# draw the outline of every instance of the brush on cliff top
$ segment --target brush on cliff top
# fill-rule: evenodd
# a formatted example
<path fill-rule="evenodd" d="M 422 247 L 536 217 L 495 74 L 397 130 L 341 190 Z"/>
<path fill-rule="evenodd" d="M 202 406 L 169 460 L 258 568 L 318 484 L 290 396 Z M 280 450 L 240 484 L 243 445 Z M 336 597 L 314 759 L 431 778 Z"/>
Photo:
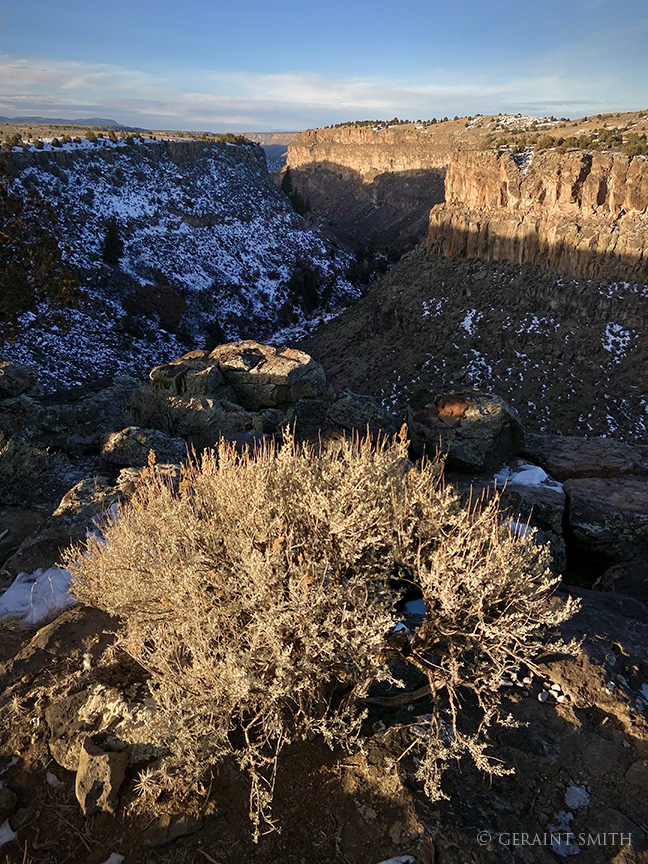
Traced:
<path fill-rule="evenodd" d="M 79 600 L 120 616 L 124 623 L 119 645 L 144 668 L 158 710 L 149 732 L 169 754 L 140 778 L 141 806 L 151 807 L 160 795 L 182 797 L 196 787 L 212 767 L 232 757 L 251 781 L 250 814 L 256 836 L 273 824 L 271 806 L 278 759 L 286 745 L 320 735 L 332 746 L 356 747 L 361 732 L 363 700 L 376 680 L 398 685 L 390 665 L 395 657 L 416 667 L 430 699 L 429 719 L 423 719 L 418 776 L 430 798 L 439 797 L 445 765 L 468 754 L 483 771 L 499 775 L 507 769 L 489 753 L 489 725 L 505 721 L 499 691 L 512 666 L 527 664 L 552 641 L 546 633 L 573 613 L 574 605 L 548 602 L 555 583 L 548 570 L 548 550 L 536 544 L 533 532 L 521 536 L 501 520 L 496 500 L 480 508 L 464 508 L 456 491 L 445 485 L 440 461 L 410 465 L 405 429 L 393 441 L 341 440 L 315 451 L 292 441 L 239 455 L 226 441 L 186 468 L 177 491 L 152 469 L 145 471 L 130 502 L 101 530 L 105 540 L 88 539 L 87 548 L 66 555 Z M 421 588 L 427 612 L 419 630 L 410 638 L 394 631 L 398 594 L 390 577 L 404 574 Z"/>

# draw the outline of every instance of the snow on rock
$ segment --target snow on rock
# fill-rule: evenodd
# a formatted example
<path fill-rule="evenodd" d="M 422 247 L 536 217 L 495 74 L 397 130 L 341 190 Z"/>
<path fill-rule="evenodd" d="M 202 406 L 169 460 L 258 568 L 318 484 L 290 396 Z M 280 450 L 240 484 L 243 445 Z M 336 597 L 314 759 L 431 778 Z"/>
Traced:
<path fill-rule="evenodd" d="M 415 600 L 406 602 L 405 605 L 406 612 L 409 614 L 420 615 L 425 616 L 425 603 L 422 598 Z"/>
<path fill-rule="evenodd" d="M 602 346 L 605 350 L 614 355 L 614 360 L 617 364 L 625 357 L 628 349 L 632 341 L 638 335 L 635 331 L 625 328 L 619 324 L 612 322 L 607 322 L 605 330 L 602 339 Z"/>
<path fill-rule="evenodd" d="M 57 237 L 64 261 L 80 276 L 79 297 L 70 308 L 56 309 L 46 304 L 22 317 L 17 338 L 3 347 L 6 358 L 38 366 L 45 385 L 71 386 L 85 380 L 116 374 L 145 374 L 150 367 L 204 344 L 211 327 L 222 328 L 226 339 L 256 338 L 266 342 L 281 328 L 303 324 L 313 316 L 342 310 L 359 293 L 345 278 L 352 254 L 294 213 L 287 197 L 269 179 L 262 150 L 255 146 L 197 142 L 149 141 L 145 143 L 115 144 L 104 139 L 98 144 L 13 155 L 11 191 L 26 197 L 31 191 L 53 206 L 57 220 Z M 124 249 L 118 268 L 106 266 L 103 256 L 107 227 L 114 218 Z M 180 309 L 175 320 L 162 320 L 171 300 Z"/>
<path fill-rule="evenodd" d="M 0 598 L 0 618 L 15 617 L 22 619 L 23 626 L 30 626 L 41 622 L 53 613 L 72 605 L 76 602 L 70 594 L 70 574 L 68 570 L 54 567 L 44 571 L 40 568 L 31 574 L 20 573 L 12 584 Z"/>
<path fill-rule="evenodd" d="M 482 313 L 475 309 L 468 309 L 464 318 L 459 326 L 463 329 L 470 335 L 475 335 L 476 331 L 476 325 L 483 316 Z"/>
<path fill-rule="evenodd" d="M 17 834 L 10 828 L 10 826 L 8 818 L 0 827 L 0 847 L 11 841 L 16 838 Z"/>
<path fill-rule="evenodd" d="M 542 486 L 559 490 L 562 489 L 562 484 L 552 479 L 541 467 L 528 463 L 521 463 L 515 467 L 506 466 L 494 475 L 494 479 L 500 484 L 506 484 L 509 486 Z"/>
<path fill-rule="evenodd" d="M 571 810 L 577 810 L 582 809 L 590 803 L 590 791 L 588 787 L 584 785 L 575 783 L 571 783 L 565 794 L 565 805 Z"/>
<path fill-rule="evenodd" d="M 46 774 L 46 781 L 49 786 L 56 789 L 65 787 L 65 784 L 61 781 L 60 781 L 58 777 L 51 772 L 48 771 Z"/>
<path fill-rule="evenodd" d="M 553 853 L 560 857 L 567 857 L 579 854 L 580 848 L 574 837 L 571 827 L 574 817 L 571 812 L 561 811 L 553 815 L 554 823 L 547 826 L 547 830 L 551 835 L 551 846 Z"/>
<path fill-rule="evenodd" d="M 125 856 L 121 855 L 117 853 L 112 853 L 107 860 L 101 863 L 104 864 L 122 864 L 125 860 Z"/>

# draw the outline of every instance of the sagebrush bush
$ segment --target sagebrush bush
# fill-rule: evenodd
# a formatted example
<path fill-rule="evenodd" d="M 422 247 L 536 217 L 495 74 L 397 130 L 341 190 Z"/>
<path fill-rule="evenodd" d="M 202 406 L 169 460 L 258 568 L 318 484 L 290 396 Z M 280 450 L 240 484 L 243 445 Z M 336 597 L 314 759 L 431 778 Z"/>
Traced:
<path fill-rule="evenodd" d="M 67 556 L 79 600 L 120 616 L 126 623 L 121 646 L 151 674 L 150 687 L 159 707 L 157 734 L 171 754 L 159 768 L 142 774 L 140 789 L 148 794 L 199 779 L 210 767 L 231 756 L 251 778 L 250 812 L 257 837 L 261 826 L 271 824 L 271 804 L 277 760 L 286 744 L 320 733 L 332 745 L 350 746 L 357 739 L 362 719 L 362 701 L 373 681 L 391 680 L 390 661 L 395 651 L 427 675 L 434 704 L 419 773 L 430 795 L 440 795 L 439 778 L 444 763 L 467 752 L 488 772 L 501 770 L 485 753 L 487 725 L 497 719 L 498 687 L 509 665 L 529 661 L 544 644 L 544 629 L 570 615 L 571 606 L 557 612 L 547 601 L 553 585 L 547 566 L 547 552 L 528 535 L 519 536 L 500 520 L 496 505 L 464 509 L 456 492 L 444 483 L 440 461 L 411 466 L 405 432 L 391 442 L 339 441 L 314 451 L 287 438 L 283 445 L 240 456 L 225 442 L 185 469 L 177 492 L 152 470 L 145 471 L 133 497 L 104 528 L 105 541 L 90 537 L 82 554 Z M 397 594 L 389 580 L 396 572 L 420 583 L 428 608 L 423 627 L 409 641 L 393 635 Z M 482 713 L 475 729 L 461 723 L 460 700 L 471 690 Z"/>
<path fill-rule="evenodd" d="M 40 492 L 39 487 L 42 479 L 62 465 L 60 457 L 38 447 L 33 444 L 18 437 L 8 438 L 0 431 L 0 503 L 13 504 L 38 499 Z"/>

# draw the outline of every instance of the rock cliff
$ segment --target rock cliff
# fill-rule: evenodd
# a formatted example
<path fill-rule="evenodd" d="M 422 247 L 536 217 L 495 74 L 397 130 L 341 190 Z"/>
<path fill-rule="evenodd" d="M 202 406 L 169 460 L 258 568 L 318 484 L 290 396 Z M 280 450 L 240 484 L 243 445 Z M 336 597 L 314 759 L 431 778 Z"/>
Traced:
<path fill-rule="evenodd" d="M 617 153 L 548 150 L 513 154 L 509 151 L 458 152 L 449 164 L 445 182 L 446 202 L 431 209 L 427 250 L 441 253 L 450 258 L 477 258 L 487 261 L 509 261 L 543 266 L 556 272 L 584 278 L 644 281 L 648 278 L 648 161 L 642 156 L 631 157 Z"/>
<path fill-rule="evenodd" d="M 365 242 L 375 238 L 380 244 L 401 246 L 409 241 L 420 239 L 425 235 L 429 209 L 444 200 L 443 179 L 452 151 L 448 135 L 436 134 L 435 127 L 423 128 L 407 125 L 384 129 L 344 127 L 306 131 L 295 136 L 288 145 L 287 172 L 283 177 L 314 211 L 324 217 L 339 234 L 347 240 Z"/>

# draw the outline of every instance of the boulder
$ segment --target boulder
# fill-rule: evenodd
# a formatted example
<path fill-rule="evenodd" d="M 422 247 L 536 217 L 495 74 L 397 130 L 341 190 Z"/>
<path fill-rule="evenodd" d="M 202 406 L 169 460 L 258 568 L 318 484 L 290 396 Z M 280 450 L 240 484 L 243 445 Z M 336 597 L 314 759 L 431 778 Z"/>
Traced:
<path fill-rule="evenodd" d="M 86 662 L 93 666 L 108 646 L 114 642 L 116 633 L 119 627 L 119 620 L 97 609 L 78 605 L 64 611 L 52 621 L 40 628 L 12 659 L 0 664 L 0 684 L 4 685 L 8 676 L 23 677 L 41 675 L 47 670 L 49 675 L 58 664 L 65 664 L 66 668 L 75 666 L 80 670 Z"/>
<path fill-rule="evenodd" d="M 218 362 L 210 357 L 210 352 L 205 350 L 197 350 L 188 353 L 169 363 L 158 366 L 151 370 L 149 376 L 156 386 L 178 395 L 197 396 L 209 396 L 228 399 L 234 401 L 235 397 L 232 388 L 226 384 L 219 369 Z"/>
<path fill-rule="evenodd" d="M 418 459 L 425 453 L 432 457 L 438 449 L 447 454 L 447 465 L 449 469 L 478 472 L 492 471 L 500 467 L 518 454 L 524 448 L 524 432 L 517 412 L 502 399 L 495 395 L 471 390 L 436 395 L 420 408 L 410 405 L 408 409 L 408 423 L 413 455 Z"/>
<path fill-rule="evenodd" d="M 301 438 L 316 436 L 318 431 L 330 425 L 327 415 L 331 402 L 320 399 L 301 399 L 294 404 L 282 415 L 277 427 L 277 431 L 286 427 L 293 431 Z"/>
<path fill-rule="evenodd" d="M 180 462 L 186 457 L 186 444 L 182 438 L 172 438 L 155 429 L 142 429 L 135 426 L 131 426 L 105 436 L 101 446 L 101 455 L 105 461 L 115 465 L 128 466 L 145 466 L 149 460 L 149 454 L 152 450 L 157 461 L 168 463 Z"/>
<path fill-rule="evenodd" d="M 331 399 L 334 393 L 327 381 L 323 367 L 306 354 L 298 350 L 265 345 L 249 340 L 241 342 L 224 344 L 216 347 L 209 355 L 210 359 L 218 363 L 218 367 L 226 383 L 232 386 L 236 394 L 236 400 L 248 410 L 255 411 L 265 408 L 285 408 L 301 399 Z"/>
<path fill-rule="evenodd" d="M 326 416 L 327 422 L 349 432 L 356 431 L 364 435 L 368 430 L 374 436 L 380 433 L 387 435 L 394 435 L 398 430 L 398 422 L 374 397 L 356 394 L 346 389 L 331 403 Z"/>
<path fill-rule="evenodd" d="M 133 494 L 137 480 L 141 474 L 143 469 L 134 467 L 128 467 L 120 470 L 115 485 L 120 494 L 125 498 L 129 497 Z M 156 464 L 154 467 L 155 474 L 165 482 L 171 485 L 176 492 L 181 478 L 181 466 L 175 463 L 169 464 Z"/>
<path fill-rule="evenodd" d="M 541 532 L 537 539 L 549 541 L 552 555 L 552 570 L 558 573 L 563 573 L 566 566 L 566 547 L 563 535 L 563 525 L 566 503 L 566 496 L 562 488 L 556 486 L 511 484 L 506 486 L 501 495 L 501 505 L 508 509 L 517 521 L 527 522 Z"/>
<path fill-rule="evenodd" d="M 10 361 L 2 361 L 0 364 L 0 399 L 4 399 L 16 397 L 28 392 L 37 390 L 37 379 L 35 371 L 32 367 Z"/>
<path fill-rule="evenodd" d="M 91 737 L 86 737 L 81 748 L 75 787 L 75 794 L 85 817 L 90 816 L 101 810 L 112 814 L 116 812 L 119 789 L 124 779 L 129 756 L 123 752 L 106 752 L 93 743 Z"/>
<path fill-rule="evenodd" d="M 563 482 L 570 478 L 577 479 L 593 477 L 610 478 L 625 474 L 648 475 L 648 445 L 632 445 L 608 438 L 528 434 L 526 440 L 523 454 L 558 480 Z"/>
<path fill-rule="evenodd" d="M 130 684 L 127 695 L 116 687 L 96 683 L 91 688 L 65 696 L 53 702 L 46 708 L 45 719 L 50 731 L 49 747 L 51 755 L 60 766 L 73 772 L 78 769 L 84 740 L 90 735 L 106 749 L 124 751 L 129 764 L 139 764 L 161 756 L 166 750 L 152 733 L 153 719 L 157 711 L 156 703 L 144 684 Z"/>
<path fill-rule="evenodd" d="M 97 476 L 79 481 L 65 494 L 52 515 L 45 519 L 34 532 L 25 537 L 16 550 L 5 562 L 0 577 L 0 587 L 8 587 L 18 573 L 31 573 L 40 568 L 47 570 L 57 563 L 63 550 L 71 544 L 83 541 L 98 516 L 109 509 L 123 497 L 121 490 L 113 486 L 105 476 Z"/>
<path fill-rule="evenodd" d="M 140 385 L 136 379 L 124 376 L 116 376 L 113 380 L 96 387 L 78 387 L 62 393 L 50 394 L 40 400 L 24 394 L 0 403 L 0 430 L 8 436 L 19 435 L 42 446 L 50 446 L 75 456 L 90 453 L 94 454 L 103 436 L 107 433 L 123 427 L 131 396 Z"/>
<path fill-rule="evenodd" d="M 600 590 L 612 591 L 626 595 L 648 603 L 648 559 L 617 564 L 610 568 L 597 580 L 594 587 Z"/>
<path fill-rule="evenodd" d="M 595 555 L 602 565 L 648 558 L 648 477 L 622 476 L 614 478 L 569 479 L 564 485 L 568 500 L 568 524 L 569 540 L 577 548 L 590 555 Z"/>

